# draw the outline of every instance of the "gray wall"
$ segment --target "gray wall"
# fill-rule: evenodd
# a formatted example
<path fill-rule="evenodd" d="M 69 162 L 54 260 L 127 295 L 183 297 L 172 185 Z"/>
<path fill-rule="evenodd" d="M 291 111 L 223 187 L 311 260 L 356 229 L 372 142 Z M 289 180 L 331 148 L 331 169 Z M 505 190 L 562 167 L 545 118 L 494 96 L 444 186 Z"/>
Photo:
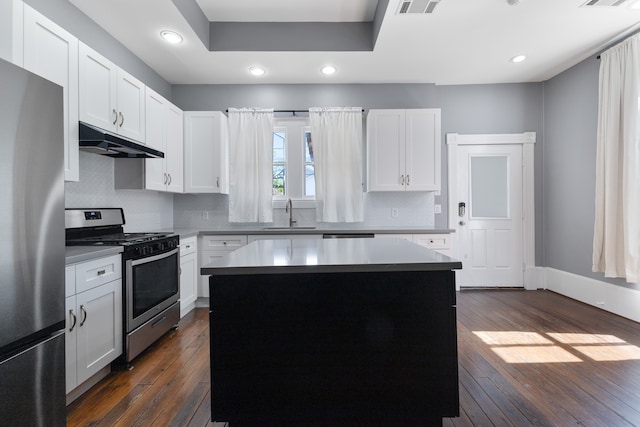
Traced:
<path fill-rule="evenodd" d="M 620 279 L 605 279 L 603 273 L 592 273 L 592 250 L 595 213 L 595 170 L 598 105 L 598 88 L 599 60 L 593 56 L 544 83 L 544 106 L 545 138 L 543 164 L 544 197 L 543 218 L 544 266 L 616 284 L 640 289 L 639 285 L 631 285 Z"/>
<path fill-rule="evenodd" d="M 542 178 L 544 129 L 542 120 L 543 88 L 542 83 L 474 85 L 452 86 L 437 86 L 438 99 L 437 104 L 442 110 L 443 153 L 442 158 L 442 195 L 436 198 L 435 203 L 442 203 L 443 215 L 436 215 L 436 226 L 446 224 L 448 220 L 446 214 L 448 187 L 447 175 L 448 171 L 445 138 L 446 133 L 473 134 L 486 134 L 536 132 L 535 161 L 536 249 L 536 265 L 541 265 L 543 260 L 542 207 L 543 193 Z"/>
<path fill-rule="evenodd" d="M 80 40 L 141 81 L 154 90 L 167 98 L 171 100 L 171 85 L 130 51 L 67 0 L 23 0 L 36 10 L 75 36 Z"/>
<path fill-rule="evenodd" d="M 435 203 L 442 204 L 442 213 L 435 215 L 435 228 L 448 228 L 447 213 L 447 163 L 445 137 L 446 133 L 516 133 L 528 131 L 537 133 L 538 142 L 536 148 L 536 214 L 537 218 L 536 257 L 538 263 L 542 263 L 542 152 L 543 124 L 542 117 L 543 87 L 541 83 L 519 84 L 455 86 L 438 86 L 430 84 L 360 84 L 325 85 L 173 85 L 173 102 L 184 110 L 224 110 L 230 107 L 272 107 L 276 109 L 306 109 L 312 106 L 360 106 L 366 110 L 374 108 L 442 108 L 442 196 L 435 196 Z"/>

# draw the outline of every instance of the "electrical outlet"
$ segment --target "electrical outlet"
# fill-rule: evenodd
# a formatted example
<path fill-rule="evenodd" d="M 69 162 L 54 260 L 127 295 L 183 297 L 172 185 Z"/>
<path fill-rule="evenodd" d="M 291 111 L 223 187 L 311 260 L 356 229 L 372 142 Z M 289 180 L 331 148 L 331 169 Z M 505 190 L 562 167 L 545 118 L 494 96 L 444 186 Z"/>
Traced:
<path fill-rule="evenodd" d="M 209 212 L 207 211 L 202 211 L 202 219 L 204 220 L 208 220 L 209 218 Z"/>
<path fill-rule="evenodd" d="M 398 216 L 398 208 L 392 208 L 391 211 L 391 217 L 393 218 L 397 218 Z"/>
<path fill-rule="evenodd" d="M 442 209 L 441 204 L 435 204 L 434 206 L 434 210 L 435 214 L 439 214 L 442 213 Z"/>

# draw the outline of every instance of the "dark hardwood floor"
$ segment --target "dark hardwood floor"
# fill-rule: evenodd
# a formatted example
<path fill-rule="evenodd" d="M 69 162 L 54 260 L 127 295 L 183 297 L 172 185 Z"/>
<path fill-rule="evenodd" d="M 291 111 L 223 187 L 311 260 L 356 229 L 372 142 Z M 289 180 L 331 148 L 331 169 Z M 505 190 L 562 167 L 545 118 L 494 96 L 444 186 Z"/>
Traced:
<path fill-rule="evenodd" d="M 443 426 L 621 426 L 640 426 L 640 324 L 625 319 L 547 291 L 500 290 L 496 291 L 464 291 L 458 294 L 458 322 L 460 401 L 460 417 L 443 420 Z M 208 310 L 198 309 L 183 319 L 178 330 L 170 332 L 134 361 L 135 367 L 131 372 L 114 372 L 68 407 L 68 426 L 226 426 L 222 423 L 210 423 L 210 400 L 208 326 Z"/>

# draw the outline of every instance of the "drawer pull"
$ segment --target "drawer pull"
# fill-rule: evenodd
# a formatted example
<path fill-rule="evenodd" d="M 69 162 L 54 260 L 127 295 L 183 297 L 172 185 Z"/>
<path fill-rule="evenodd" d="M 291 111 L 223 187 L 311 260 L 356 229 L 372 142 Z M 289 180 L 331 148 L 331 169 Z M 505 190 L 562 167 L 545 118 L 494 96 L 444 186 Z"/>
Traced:
<path fill-rule="evenodd" d="M 98 276 L 102 276 L 102 275 L 106 274 L 106 270 L 104 269 L 100 270 L 98 270 L 97 273 Z"/>

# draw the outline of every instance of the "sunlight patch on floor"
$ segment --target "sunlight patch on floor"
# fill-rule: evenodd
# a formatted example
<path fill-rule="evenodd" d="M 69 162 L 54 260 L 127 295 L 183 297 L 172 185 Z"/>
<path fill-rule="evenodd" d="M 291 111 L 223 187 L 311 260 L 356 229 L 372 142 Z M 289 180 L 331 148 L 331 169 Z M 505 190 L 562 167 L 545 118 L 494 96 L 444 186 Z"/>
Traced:
<path fill-rule="evenodd" d="M 640 348 L 629 344 L 616 336 L 603 334 L 567 333 L 543 333 L 520 331 L 473 331 L 474 335 L 480 339 L 507 363 L 569 363 L 582 362 L 581 356 L 600 362 L 615 361 L 640 360 Z"/>
<path fill-rule="evenodd" d="M 544 346 L 527 346 L 505 347 L 495 347 L 491 349 L 506 362 L 514 364 L 519 363 L 524 363 L 528 364 L 537 363 L 563 363 L 582 362 L 582 360 L 566 350 L 558 346 L 548 345 Z"/>

